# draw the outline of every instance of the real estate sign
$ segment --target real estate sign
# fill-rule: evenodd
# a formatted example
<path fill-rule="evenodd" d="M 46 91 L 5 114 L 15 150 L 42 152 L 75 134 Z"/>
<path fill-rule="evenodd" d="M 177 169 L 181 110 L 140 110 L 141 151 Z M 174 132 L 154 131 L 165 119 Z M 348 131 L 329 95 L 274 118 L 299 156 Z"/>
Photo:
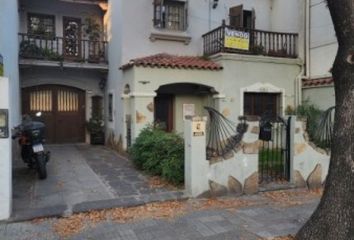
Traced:
<path fill-rule="evenodd" d="M 228 29 L 230 28 L 225 28 L 225 36 L 224 47 L 229 48 L 243 50 L 249 50 L 250 37 L 250 33 L 236 30 Z"/>

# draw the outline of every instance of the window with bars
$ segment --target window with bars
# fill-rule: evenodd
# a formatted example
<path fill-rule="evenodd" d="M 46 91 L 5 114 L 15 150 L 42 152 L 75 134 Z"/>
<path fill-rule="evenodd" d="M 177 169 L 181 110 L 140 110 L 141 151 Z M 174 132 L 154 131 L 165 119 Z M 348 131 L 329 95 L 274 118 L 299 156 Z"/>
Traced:
<path fill-rule="evenodd" d="M 280 94 L 278 93 L 262 93 L 246 92 L 248 93 L 244 93 L 244 115 L 249 118 L 257 117 L 261 117 L 266 115 L 270 117 L 275 117 L 280 114 Z"/>
<path fill-rule="evenodd" d="M 39 14 L 29 13 L 28 16 L 28 34 L 45 36 L 50 37 L 54 37 L 55 35 L 55 16 L 53 15 L 49 15 Z"/>
<path fill-rule="evenodd" d="M 154 0 L 154 26 L 159 29 L 164 29 L 176 31 L 185 31 L 187 28 L 187 1 L 167 0 Z"/>

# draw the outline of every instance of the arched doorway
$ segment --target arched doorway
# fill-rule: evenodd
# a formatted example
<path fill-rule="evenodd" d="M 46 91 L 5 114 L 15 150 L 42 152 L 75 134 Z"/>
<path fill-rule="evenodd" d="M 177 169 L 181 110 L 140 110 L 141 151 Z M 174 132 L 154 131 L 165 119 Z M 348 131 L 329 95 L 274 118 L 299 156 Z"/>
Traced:
<path fill-rule="evenodd" d="M 188 115 L 201 115 L 203 112 L 203 106 L 212 104 L 210 99 L 212 95 L 217 93 L 214 88 L 207 86 L 198 84 L 186 83 L 177 83 L 175 84 L 171 84 L 160 86 L 156 91 L 157 95 L 154 100 L 154 121 L 160 124 L 161 127 L 168 131 L 173 131 L 182 132 L 184 116 Z"/>
<path fill-rule="evenodd" d="M 42 116 L 40 120 L 44 122 L 46 126 L 45 137 L 47 143 L 76 143 L 85 141 L 85 92 L 76 88 L 58 85 L 42 85 L 40 86 L 30 87 L 22 89 L 22 113 L 34 117 L 36 112 L 42 112 Z"/>

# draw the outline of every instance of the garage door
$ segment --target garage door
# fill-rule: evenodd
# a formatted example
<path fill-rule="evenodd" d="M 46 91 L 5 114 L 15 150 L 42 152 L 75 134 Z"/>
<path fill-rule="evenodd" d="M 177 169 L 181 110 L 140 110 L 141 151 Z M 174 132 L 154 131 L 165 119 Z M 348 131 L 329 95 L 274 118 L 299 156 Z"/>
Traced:
<path fill-rule="evenodd" d="M 47 143 L 70 143 L 85 142 L 85 95 L 84 91 L 74 88 L 55 85 L 46 85 L 44 86 L 39 86 L 27 88 L 24 88 L 22 94 L 22 110 L 23 114 L 29 114 L 35 120 L 35 113 L 41 111 L 42 115 L 39 120 L 43 121 L 46 125 L 46 132 L 45 134 Z"/>

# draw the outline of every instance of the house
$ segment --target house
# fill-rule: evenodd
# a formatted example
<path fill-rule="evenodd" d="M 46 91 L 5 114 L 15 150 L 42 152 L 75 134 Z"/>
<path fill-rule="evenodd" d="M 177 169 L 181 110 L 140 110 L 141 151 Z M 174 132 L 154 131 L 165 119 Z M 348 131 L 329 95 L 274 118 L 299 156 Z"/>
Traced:
<path fill-rule="evenodd" d="M 47 129 L 47 142 L 55 143 L 90 142 L 84 123 L 93 116 L 104 115 L 107 141 L 126 149 L 147 123 L 160 122 L 169 131 L 182 132 L 184 115 L 204 115 L 203 106 L 212 106 L 234 121 L 241 115 L 259 116 L 267 112 L 277 115 L 283 115 L 286 108 L 293 108 L 300 103 L 301 81 L 303 62 L 303 20 L 299 15 L 304 9 L 302 2 L 286 1 L 199 0 L 195 1 L 179 0 L 118 1 L 92 0 L 73 1 L 69 0 L 36 0 L 28 1 L 20 0 L 18 4 L 18 48 L 11 50 L 19 53 L 19 77 L 21 114 L 33 114 L 41 110 Z M 243 42 L 235 49 L 232 45 L 234 40 Z M 224 45 L 225 35 L 229 40 L 229 46 Z"/>
<path fill-rule="evenodd" d="M 336 54 L 338 47 L 336 36 L 329 11 L 325 1 L 313 0 L 308 1 L 307 9 L 308 7 L 307 28 L 306 26 L 308 36 L 307 40 L 306 49 L 307 54 L 306 59 L 306 71 L 303 82 L 303 100 L 307 100 L 322 109 L 325 110 L 335 105 L 335 99 L 332 75 L 331 74 L 331 70 Z"/>
<path fill-rule="evenodd" d="M 183 128 L 183 120 L 186 115 L 206 115 L 202 106 L 212 106 L 235 122 L 240 115 L 246 115 L 250 118 L 268 113 L 275 115 L 284 115 L 286 107 L 292 109 L 301 102 L 300 96 L 303 61 L 303 18 L 298 15 L 303 11 L 304 5 L 302 1 L 273 1 L 211 0 L 207 1 L 197 0 L 142 0 L 140 1 L 109 1 L 107 16 L 108 39 L 110 43 L 108 79 L 106 89 L 106 122 L 108 141 L 124 148 L 129 147 L 132 141 L 148 123 L 159 122 L 168 131 L 182 132 Z"/>

